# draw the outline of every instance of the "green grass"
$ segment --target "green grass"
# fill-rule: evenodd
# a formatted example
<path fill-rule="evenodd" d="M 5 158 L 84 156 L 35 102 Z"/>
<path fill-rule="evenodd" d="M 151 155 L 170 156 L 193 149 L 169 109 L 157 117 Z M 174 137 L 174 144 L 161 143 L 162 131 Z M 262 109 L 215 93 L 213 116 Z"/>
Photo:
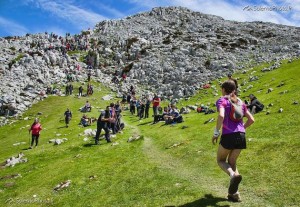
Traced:
<path fill-rule="evenodd" d="M 193 111 L 183 117 L 186 122 L 172 126 L 160 124 L 151 125 L 152 119 L 145 119 L 139 122 L 136 116 L 131 116 L 127 111 L 123 111 L 123 119 L 127 123 L 124 132 L 112 140 L 120 144 L 113 146 L 101 140 L 101 146 L 93 146 L 92 137 L 88 143 L 83 141 L 84 136 L 79 135 L 86 129 L 77 125 L 82 114 L 78 111 L 79 107 L 83 106 L 87 98 L 61 97 L 50 97 L 34 105 L 22 116 L 32 118 L 26 121 L 21 119 L 10 125 L 0 128 L 0 162 L 4 161 L 8 158 L 21 152 L 28 158 L 28 162 L 0 170 L 0 177 L 13 174 L 20 173 L 23 177 L 14 179 L 0 179 L 0 206 L 189 206 L 297 206 L 300 201 L 298 196 L 300 181 L 299 149 L 300 145 L 299 136 L 299 105 L 292 105 L 294 100 L 300 101 L 298 72 L 300 61 L 296 60 L 292 63 L 284 63 L 281 68 L 265 73 L 259 72 L 265 65 L 259 66 L 244 74 L 238 73 L 233 76 L 239 78 L 239 84 L 244 80 L 248 81 L 251 73 L 259 77 L 258 81 L 246 83 L 242 90 L 251 84 L 253 88 L 239 94 L 243 100 L 252 92 L 267 106 L 273 102 L 273 106 L 255 115 L 256 122 L 247 131 L 247 149 L 243 150 L 238 162 L 238 168 L 244 178 L 240 187 L 240 192 L 243 200 L 241 204 L 232 203 L 225 200 L 229 179 L 216 164 L 216 154 L 217 146 L 211 144 L 211 137 L 216 122 L 204 124 L 206 120 L 217 117 L 217 113 L 206 115 Z M 22 141 L 28 143 L 29 137 L 27 129 L 39 112 L 43 112 L 40 117 L 43 128 L 38 149 L 24 150 L 29 144 L 13 146 L 14 143 Z M 218 96 L 213 95 L 217 92 L 212 88 L 205 90 L 201 90 L 193 97 L 187 101 L 180 101 L 179 107 L 194 104 L 209 104 L 213 109 L 213 104 L 220 95 L 220 88 L 216 80 L 212 84 L 216 86 Z M 103 108 L 109 103 L 101 100 L 102 96 L 111 92 L 107 89 L 95 83 L 96 87 L 94 96 L 89 97 L 92 106 Z M 68 106 L 73 112 L 73 118 L 69 128 L 64 128 L 63 114 Z M 70 187 L 59 192 L 54 192 L 53 188 L 59 183 L 68 179 L 72 181 Z M 62 135 L 58 138 L 68 138 L 68 141 L 58 146 L 48 143 L 49 139 L 56 138 L 58 133 Z M 128 143 L 127 139 L 134 134 L 138 134 L 144 136 L 140 140 Z M 98 117 L 99 111 L 95 108 L 87 115 Z M 9 182 L 15 183 L 12 187 L 4 187 Z M 283 80 L 286 84 L 281 87 L 277 87 Z M 177 143 L 181 143 L 178 147 L 168 148 Z M 278 113 L 280 106 L 284 109 L 283 113 Z M 268 88 L 274 89 L 271 93 L 267 93 Z M 279 93 L 285 90 L 289 91 L 283 95 Z M 90 128 L 95 129 L 97 125 L 93 124 Z M 267 110 L 271 111 L 269 115 L 265 115 Z M 96 175 L 95 179 L 88 178 Z M 181 126 L 188 126 L 184 130 Z"/>
<path fill-rule="evenodd" d="M 69 51 L 66 53 L 70 56 L 74 55 L 78 55 L 79 57 L 79 61 L 82 62 L 83 62 L 85 57 L 88 53 L 84 51 L 76 50 L 74 51 Z"/>

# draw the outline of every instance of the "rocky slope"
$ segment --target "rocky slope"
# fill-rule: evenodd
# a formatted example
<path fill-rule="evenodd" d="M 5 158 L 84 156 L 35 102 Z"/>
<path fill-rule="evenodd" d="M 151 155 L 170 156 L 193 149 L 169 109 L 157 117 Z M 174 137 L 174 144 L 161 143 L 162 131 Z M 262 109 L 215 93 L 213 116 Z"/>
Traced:
<path fill-rule="evenodd" d="M 179 98 L 191 95 L 208 81 L 220 77 L 224 77 L 227 73 L 246 69 L 257 63 L 290 59 L 300 56 L 300 28 L 261 22 L 248 22 L 244 23 L 224 20 L 220 17 L 204 14 L 179 7 L 158 8 L 119 20 L 109 20 L 98 23 L 93 30 L 86 31 L 74 36 L 58 37 L 54 34 L 36 34 L 23 37 L 10 37 L 0 38 L 0 79 L 1 83 L 0 100 L 2 114 L 16 115 L 21 113 L 34 102 L 44 98 L 44 92 L 47 86 L 54 84 L 62 87 L 67 83 L 65 75 L 70 74 L 77 80 L 82 81 L 86 77 L 87 65 L 90 65 L 98 80 L 108 85 L 120 95 L 127 90 L 130 84 L 139 85 L 141 89 L 159 93 L 161 96 Z M 120 88 L 110 83 L 111 75 L 116 71 L 127 74 L 127 83 Z M 70 50 L 78 51 L 71 54 Z"/>
<path fill-rule="evenodd" d="M 287 58 L 300 57 L 300 28 L 260 22 L 243 23 L 225 20 L 220 17 L 194 12 L 188 9 L 179 7 L 169 7 L 167 8 L 155 8 L 151 11 L 128 17 L 126 19 L 105 21 L 96 25 L 93 37 L 99 42 L 98 51 L 101 57 L 112 57 L 113 61 L 106 61 L 111 65 L 122 64 L 132 60 L 134 64 L 129 73 L 130 77 L 139 81 L 139 83 L 165 96 L 181 97 L 185 95 L 192 95 L 194 91 L 209 80 L 218 77 L 223 77 L 226 73 L 249 67 L 249 64 L 265 62 Z"/>

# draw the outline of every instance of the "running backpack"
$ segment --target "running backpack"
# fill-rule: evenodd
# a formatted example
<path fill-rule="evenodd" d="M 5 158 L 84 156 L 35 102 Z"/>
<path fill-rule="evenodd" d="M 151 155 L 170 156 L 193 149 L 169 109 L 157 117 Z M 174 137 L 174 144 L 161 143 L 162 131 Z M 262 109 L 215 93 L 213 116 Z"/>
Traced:
<path fill-rule="evenodd" d="M 238 122 L 242 120 L 244 116 L 243 108 L 243 104 L 242 100 L 238 98 L 236 103 L 234 103 L 230 98 L 229 101 L 231 105 L 230 112 L 230 119 L 235 122 Z"/>

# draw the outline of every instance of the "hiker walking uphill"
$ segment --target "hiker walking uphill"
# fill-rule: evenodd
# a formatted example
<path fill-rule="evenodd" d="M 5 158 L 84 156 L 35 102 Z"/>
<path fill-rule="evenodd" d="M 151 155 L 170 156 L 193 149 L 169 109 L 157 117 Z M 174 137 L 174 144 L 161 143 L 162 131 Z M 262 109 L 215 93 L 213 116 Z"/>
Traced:
<path fill-rule="evenodd" d="M 69 109 L 68 107 L 64 114 L 65 118 L 65 122 L 67 129 L 69 124 L 69 123 L 72 117 L 72 114 L 70 110 Z"/>
<path fill-rule="evenodd" d="M 246 149 L 246 144 L 245 129 L 254 123 L 254 119 L 250 112 L 248 111 L 246 106 L 235 94 L 236 86 L 233 80 L 227 80 L 221 85 L 222 91 L 222 97 L 217 100 L 216 104 L 218 112 L 219 113 L 215 130 L 212 139 L 213 144 L 217 143 L 220 131 L 222 125 L 222 133 L 217 153 L 217 162 L 220 168 L 230 176 L 230 183 L 228 191 L 228 199 L 232 201 L 237 202 L 241 201 L 240 196 L 238 191 L 239 183 L 241 182 L 242 178 L 238 171 L 236 164 L 237 159 L 240 154 L 242 149 Z M 245 116 L 248 119 L 244 125 L 242 118 Z M 240 107 L 241 110 L 235 109 L 235 107 L 238 108 Z"/>
<path fill-rule="evenodd" d="M 31 131 L 32 136 L 31 145 L 30 144 L 30 148 L 31 150 L 35 141 L 35 145 L 37 148 L 40 134 L 40 132 L 42 129 L 42 127 L 40 123 L 39 124 L 39 120 L 37 117 L 29 130 L 29 135 Z"/>
<path fill-rule="evenodd" d="M 95 144 L 98 145 L 99 145 L 99 139 L 102 129 L 105 131 L 105 138 L 108 143 L 111 142 L 110 139 L 109 131 L 108 126 L 110 119 L 110 110 L 108 105 L 105 111 L 101 111 L 100 115 L 97 121 L 97 130 L 95 138 Z"/>

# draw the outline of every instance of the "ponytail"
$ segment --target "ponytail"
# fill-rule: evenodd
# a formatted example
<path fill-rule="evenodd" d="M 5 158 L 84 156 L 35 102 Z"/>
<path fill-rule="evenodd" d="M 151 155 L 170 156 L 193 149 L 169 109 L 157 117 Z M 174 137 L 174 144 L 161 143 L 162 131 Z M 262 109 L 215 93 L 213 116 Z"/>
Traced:
<path fill-rule="evenodd" d="M 230 100 L 234 103 L 237 103 L 238 102 L 238 98 L 235 93 L 235 91 L 234 91 L 228 96 L 230 96 Z"/>

